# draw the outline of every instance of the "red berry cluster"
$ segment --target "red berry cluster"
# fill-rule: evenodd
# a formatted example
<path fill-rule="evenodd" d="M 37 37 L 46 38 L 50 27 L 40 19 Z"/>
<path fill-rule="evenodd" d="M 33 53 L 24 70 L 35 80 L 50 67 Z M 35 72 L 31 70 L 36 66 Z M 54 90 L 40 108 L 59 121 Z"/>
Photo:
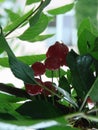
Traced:
<path fill-rule="evenodd" d="M 51 70 L 52 70 L 52 71 L 60 68 L 60 66 L 66 65 L 66 57 L 69 51 L 68 47 L 63 43 L 56 42 L 55 44 L 49 47 L 47 52 L 46 53 L 46 58 L 44 62 L 45 63 L 37 62 L 33 64 L 32 64 L 31 68 L 32 68 L 34 72 L 34 76 L 39 76 L 43 75 L 46 71 L 46 69 Z M 25 87 L 28 94 L 32 95 L 45 94 L 47 96 L 51 95 L 51 94 L 48 90 L 44 89 L 39 85 L 35 84 L 37 85 L 33 84 L 35 85 L 31 84 L 33 85 L 29 84 L 26 84 Z M 54 92 L 57 90 L 53 87 L 53 83 L 49 81 L 44 82 L 40 79 L 39 78 L 35 78 L 36 81 L 40 84 L 46 87 L 50 90 Z"/>

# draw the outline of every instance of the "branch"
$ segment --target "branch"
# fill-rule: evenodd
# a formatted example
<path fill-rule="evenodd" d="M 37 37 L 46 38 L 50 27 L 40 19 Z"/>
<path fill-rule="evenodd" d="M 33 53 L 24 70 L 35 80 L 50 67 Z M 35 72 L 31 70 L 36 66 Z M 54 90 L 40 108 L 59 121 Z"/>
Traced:
<path fill-rule="evenodd" d="M 19 26 L 29 19 L 40 7 L 43 3 L 45 1 L 42 0 L 39 6 L 33 11 L 32 11 L 30 15 L 26 17 L 23 21 L 10 31 L 6 34 L 5 33 L 5 37 L 6 37 L 19 27 Z"/>
<path fill-rule="evenodd" d="M 6 85 L 2 83 L 0 83 L 0 91 L 2 91 L 16 96 L 19 97 L 31 99 L 30 95 L 24 90 L 17 88 L 7 85 Z"/>

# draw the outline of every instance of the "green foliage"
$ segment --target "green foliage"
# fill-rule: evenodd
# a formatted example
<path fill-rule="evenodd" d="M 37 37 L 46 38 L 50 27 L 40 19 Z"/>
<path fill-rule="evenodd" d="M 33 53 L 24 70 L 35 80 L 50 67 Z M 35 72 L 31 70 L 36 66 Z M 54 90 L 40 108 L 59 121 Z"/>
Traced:
<path fill-rule="evenodd" d="M 35 36 L 37 36 L 44 31 L 47 26 L 48 22 L 48 17 L 44 14 L 42 14 L 40 18 L 36 24 L 34 25 L 36 26 L 32 26 L 29 28 L 20 36 L 18 38 L 22 40 L 26 40 L 30 42 L 32 42 L 33 39 L 37 37 Z"/>
<path fill-rule="evenodd" d="M 51 77 L 53 90 L 44 85 L 45 80 L 39 75 L 41 81 L 43 81 L 43 84 L 41 84 L 35 80 L 34 70 L 30 67 L 33 63 L 38 62 L 43 62 L 48 57 L 44 54 L 30 55 L 21 56 L 17 57 L 15 56 L 6 39 L 6 37 L 18 28 L 25 27 L 26 24 L 28 24 L 28 27 L 20 36 L 16 37 L 23 41 L 27 41 L 33 44 L 33 43 L 38 41 L 42 41 L 53 36 L 55 34 L 48 34 L 42 35 L 43 32 L 47 27 L 52 18 L 59 14 L 63 14 L 69 11 L 74 7 L 74 3 L 50 10 L 45 13 L 44 9 L 49 3 L 50 5 L 51 0 L 27 0 L 25 5 L 32 5 L 32 9 L 25 14 L 20 15 L 8 9 L 6 9 L 10 22 L 3 30 L 0 26 L 0 54 L 5 51 L 8 57 L 4 57 L 0 58 L 0 65 L 4 67 L 9 67 L 13 73 L 15 77 L 21 79 L 25 83 L 24 88 L 26 83 L 30 84 L 32 89 L 36 85 L 35 91 L 39 85 L 44 90 L 50 92 L 50 95 L 45 95 L 45 91 L 39 95 L 32 95 L 26 92 L 26 88 L 22 89 L 19 89 L 15 87 L 0 83 L 0 89 L 3 93 L 0 92 L 0 121 L 23 126 L 27 126 L 39 124 L 44 121 L 48 122 L 52 120 L 56 124 L 47 126 L 47 123 L 44 128 L 46 130 L 57 130 L 61 129 L 74 130 L 80 130 L 77 128 L 72 128 L 75 127 L 85 128 L 81 126 L 86 120 L 87 124 L 86 128 L 98 127 L 96 123 L 98 120 L 95 116 L 98 116 L 96 111 L 98 111 L 98 104 L 97 106 L 98 98 L 98 39 L 98 30 L 92 25 L 91 20 L 87 18 L 82 21 L 79 27 L 78 32 L 78 41 L 77 46 L 78 44 L 79 53 L 77 53 L 73 50 L 69 51 L 66 59 L 67 65 L 66 70 L 61 68 L 54 71 L 46 70 L 45 76 L 50 79 Z M 88 101 L 88 96 L 94 104 L 97 110 L 93 109 L 89 112 Z M 38 7 L 34 8 L 34 6 L 38 1 L 39 3 Z M 55 77 L 58 83 L 54 83 L 54 79 Z M 48 16 L 52 14 L 52 17 Z M 38 71 L 41 68 L 37 68 Z M 40 47 L 40 45 L 37 46 Z M 34 128 L 34 126 L 31 127 Z"/>
<path fill-rule="evenodd" d="M 35 55 L 25 56 L 21 56 L 17 57 L 17 59 L 29 65 L 30 65 L 38 61 L 40 61 L 44 60 L 46 56 L 43 54 L 39 55 Z M 0 58 L 0 65 L 4 67 L 9 67 L 8 58 L 9 57 L 3 57 L 5 58 Z"/>
<path fill-rule="evenodd" d="M 32 0 L 34 1 L 30 0 L 27 0 L 26 3 L 26 5 L 28 5 L 38 2 L 42 1 L 40 0 Z"/>
<path fill-rule="evenodd" d="M 52 15 L 56 15 L 63 14 L 69 11 L 73 8 L 74 4 L 74 3 L 70 4 L 54 9 L 50 10 L 47 12 Z"/>

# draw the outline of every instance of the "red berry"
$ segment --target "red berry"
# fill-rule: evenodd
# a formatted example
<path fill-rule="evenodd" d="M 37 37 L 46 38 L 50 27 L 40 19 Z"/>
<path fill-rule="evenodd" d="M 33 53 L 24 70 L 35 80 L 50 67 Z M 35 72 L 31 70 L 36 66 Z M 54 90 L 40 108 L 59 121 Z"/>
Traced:
<path fill-rule="evenodd" d="M 68 54 L 69 50 L 67 46 L 63 43 L 56 42 L 54 45 L 50 46 L 46 54 L 47 57 L 55 57 L 59 59 L 60 61 L 60 65 L 63 66 L 61 65 L 66 65 L 66 55 Z"/>
<path fill-rule="evenodd" d="M 60 68 L 60 62 L 58 58 L 54 57 L 50 57 L 46 59 L 45 62 L 45 67 L 50 70 L 55 70 Z"/>
<path fill-rule="evenodd" d="M 40 85 L 34 84 L 25 84 L 25 86 L 27 93 L 33 96 L 33 95 L 37 95 L 42 93 L 43 89 Z M 43 85 L 43 83 L 40 79 L 36 78 L 35 79 L 36 81 L 42 85 Z"/>
<path fill-rule="evenodd" d="M 45 65 L 44 64 L 39 62 L 35 62 L 35 63 L 31 65 L 33 66 L 31 66 L 34 71 L 34 75 L 37 76 L 39 76 L 45 73 L 46 69 L 45 70 Z"/>

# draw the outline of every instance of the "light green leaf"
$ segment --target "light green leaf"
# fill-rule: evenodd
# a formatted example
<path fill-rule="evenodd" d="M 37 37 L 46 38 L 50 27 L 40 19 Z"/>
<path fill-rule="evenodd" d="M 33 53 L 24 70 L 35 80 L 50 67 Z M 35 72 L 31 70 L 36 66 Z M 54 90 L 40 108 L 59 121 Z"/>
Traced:
<path fill-rule="evenodd" d="M 40 0 L 26 0 L 26 5 L 28 5 L 38 2 L 42 1 Z"/>
<path fill-rule="evenodd" d="M 46 1 L 42 1 L 37 11 L 33 17 L 31 17 L 29 21 L 30 25 L 30 26 L 34 26 L 37 22 L 38 21 L 43 10 L 50 2 L 52 0 L 44 0 Z"/>
<path fill-rule="evenodd" d="M 70 3 L 72 4 L 65 5 L 61 7 L 54 9 L 48 11 L 49 14 L 54 15 L 63 14 L 69 11 L 73 8 L 74 4 L 75 3 Z"/>
<path fill-rule="evenodd" d="M 33 9 L 31 9 L 31 10 L 18 19 L 17 19 L 12 23 L 4 28 L 4 31 L 7 32 L 8 32 L 15 29 L 20 26 L 20 25 L 24 23 L 24 21 L 28 20 L 28 17 L 32 15 L 33 13 Z"/>
<path fill-rule="evenodd" d="M 85 54 L 89 53 L 93 50 L 94 46 L 94 41 L 95 43 L 96 36 L 88 30 L 84 29 L 86 30 L 83 30 L 80 34 L 78 38 L 78 47 L 80 54 Z"/>
<path fill-rule="evenodd" d="M 91 33 L 92 31 L 92 26 L 89 18 L 87 18 L 83 20 L 80 25 L 78 31 L 78 38 L 80 35 L 85 29 L 90 31 Z"/>
<path fill-rule="evenodd" d="M 40 17 L 38 22 L 33 26 L 27 29 L 23 34 L 18 37 L 18 38 L 22 40 L 29 41 L 29 42 L 33 40 L 33 38 L 34 38 L 44 31 L 46 28 L 48 24 L 48 17 L 44 14 L 43 13 Z"/>
<path fill-rule="evenodd" d="M 55 35 L 53 34 L 48 34 L 44 35 L 41 35 L 37 36 L 31 40 L 29 41 L 32 42 L 42 41 L 52 37 L 53 36 Z"/>
<path fill-rule="evenodd" d="M 11 21 L 12 22 L 13 22 L 20 18 L 20 15 L 17 13 L 16 13 L 9 9 L 5 9 L 5 10 L 8 14 L 9 18 Z"/>

